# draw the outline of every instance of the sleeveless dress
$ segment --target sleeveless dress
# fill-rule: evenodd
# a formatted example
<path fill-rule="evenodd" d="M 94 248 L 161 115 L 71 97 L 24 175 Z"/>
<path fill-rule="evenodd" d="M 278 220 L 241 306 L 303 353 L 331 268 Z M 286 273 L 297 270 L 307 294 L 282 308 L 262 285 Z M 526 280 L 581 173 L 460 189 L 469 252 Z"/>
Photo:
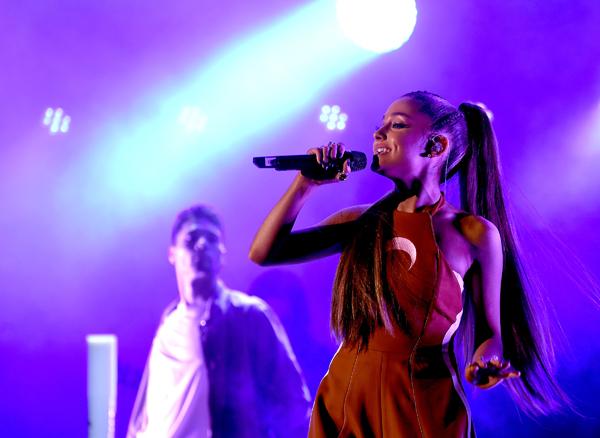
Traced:
<path fill-rule="evenodd" d="M 432 224 L 432 217 L 443 206 L 443 195 L 436 204 L 413 214 L 394 210 L 393 225 L 393 238 L 386 243 L 387 280 L 405 316 L 402 327 L 394 323 L 394 332 L 390 333 L 382 327 L 377 328 L 370 339 L 367 348 L 360 351 L 342 344 L 333 359 L 316 395 L 310 425 L 309 437 L 370 437 L 411 438 L 474 437 L 465 395 L 461 385 L 452 343 L 462 315 L 462 278 L 451 269 L 437 245 Z"/>

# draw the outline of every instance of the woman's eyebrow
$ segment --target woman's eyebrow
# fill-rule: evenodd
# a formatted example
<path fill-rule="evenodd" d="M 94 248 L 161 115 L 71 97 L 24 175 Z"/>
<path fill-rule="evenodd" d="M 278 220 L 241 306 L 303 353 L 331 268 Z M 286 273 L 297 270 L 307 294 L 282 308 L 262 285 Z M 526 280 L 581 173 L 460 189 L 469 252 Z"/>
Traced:
<path fill-rule="evenodd" d="M 412 118 L 407 113 L 401 112 L 396 112 L 389 114 L 392 115 L 398 115 L 408 118 Z"/>
<path fill-rule="evenodd" d="M 392 116 L 399 115 L 409 119 L 412 117 L 408 114 L 403 112 L 394 112 L 392 113 L 391 113 L 387 116 Z M 382 121 L 384 121 L 386 117 L 386 115 L 385 113 L 382 117 Z"/>

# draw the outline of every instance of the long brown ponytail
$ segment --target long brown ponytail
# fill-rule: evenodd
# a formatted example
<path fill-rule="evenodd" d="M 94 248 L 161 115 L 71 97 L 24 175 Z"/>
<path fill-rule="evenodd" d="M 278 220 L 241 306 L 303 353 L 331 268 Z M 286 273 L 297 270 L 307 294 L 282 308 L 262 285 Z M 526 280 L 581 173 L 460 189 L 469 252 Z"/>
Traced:
<path fill-rule="evenodd" d="M 478 105 L 464 103 L 459 106 L 466 123 L 468 143 L 463 161 L 459 166 L 460 187 L 462 208 L 472 214 L 484 217 L 496 225 L 503 241 L 504 263 L 501 288 L 501 323 L 504 355 L 521 374 L 520 379 L 512 379 L 507 382 L 509 389 L 517 403 L 528 413 L 549 413 L 570 402 L 556 382 L 553 373 L 555 354 L 551 338 L 547 304 L 538 286 L 531 281 L 522 262 L 517 239 L 506 204 L 503 189 L 496 137 L 486 112 Z M 466 358 L 471 358 L 475 345 L 471 330 L 467 327 L 465 333 Z"/>

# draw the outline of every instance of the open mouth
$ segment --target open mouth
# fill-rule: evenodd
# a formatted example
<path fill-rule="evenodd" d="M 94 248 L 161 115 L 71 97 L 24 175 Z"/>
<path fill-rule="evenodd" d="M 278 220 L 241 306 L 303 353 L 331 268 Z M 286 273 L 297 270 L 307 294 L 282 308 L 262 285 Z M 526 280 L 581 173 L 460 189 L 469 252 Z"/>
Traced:
<path fill-rule="evenodd" d="M 384 155 L 392 151 L 390 150 L 392 149 L 385 147 L 378 147 L 376 148 L 375 149 L 375 155 L 379 156 Z"/>

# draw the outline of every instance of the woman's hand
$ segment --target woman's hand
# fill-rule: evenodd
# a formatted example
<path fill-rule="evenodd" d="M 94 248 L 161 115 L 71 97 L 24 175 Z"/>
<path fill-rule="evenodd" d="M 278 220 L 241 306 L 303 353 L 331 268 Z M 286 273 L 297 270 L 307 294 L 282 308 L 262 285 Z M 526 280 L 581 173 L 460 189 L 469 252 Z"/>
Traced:
<path fill-rule="evenodd" d="M 342 158 L 345 151 L 344 144 L 330 142 L 326 145 L 319 148 L 312 148 L 307 151 L 307 154 L 314 154 L 321 168 L 317 172 L 309 171 L 302 171 L 302 175 L 310 180 L 314 184 L 319 185 L 343 181 L 347 178 L 351 171 L 349 159 L 345 160 L 341 168 L 334 164 L 334 160 Z"/>
<path fill-rule="evenodd" d="M 479 359 L 467 365 L 465 372 L 465 376 L 468 382 L 475 385 L 480 388 L 487 389 L 497 385 L 506 379 L 515 378 L 520 377 L 520 372 L 510 365 L 510 361 L 502 359 L 497 356 L 492 356 L 488 361 L 482 355 Z"/>

